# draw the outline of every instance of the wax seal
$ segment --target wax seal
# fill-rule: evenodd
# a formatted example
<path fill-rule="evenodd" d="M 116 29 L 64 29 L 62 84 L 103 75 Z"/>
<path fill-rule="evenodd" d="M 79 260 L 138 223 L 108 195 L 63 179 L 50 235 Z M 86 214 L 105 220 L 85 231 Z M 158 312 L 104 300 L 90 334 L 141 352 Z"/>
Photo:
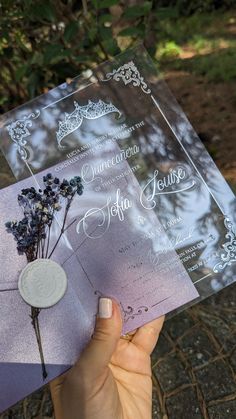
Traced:
<path fill-rule="evenodd" d="M 52 306 L 59 302 L 64 295 L 67 287 L 67 279 L 66 274 L 62 267 L 57 263 L 49 259 L 38 259 L 29 263 L 22 271 L 19 278 L 18 285 L 19 291 L 25 302 L 34 307 L 39 308 L 47 308 Z"/>

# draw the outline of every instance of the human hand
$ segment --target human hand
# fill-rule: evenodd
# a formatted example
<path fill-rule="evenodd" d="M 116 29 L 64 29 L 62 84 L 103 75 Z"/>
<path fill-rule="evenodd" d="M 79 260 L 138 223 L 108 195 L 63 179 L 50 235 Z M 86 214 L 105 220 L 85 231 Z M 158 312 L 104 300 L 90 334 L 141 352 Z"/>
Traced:
<path fill-rule="evenodd" d="M 99 312 L 96 322 L 94 333 L 91 340 L 74 366 L 68 371 L 51 382 L 50 386 L 56 419 L 151 419 L 152 411 L 152 391 L 151 362 L 150 355 L 156 345 L 164 320 L 164 316 L 144 325 L 132 333 L 132 340 L 128 341 L 120 337 L 122 329 L 122 319 L 118 303 L 114 300 L 101 298 L 99 302 Z"/>

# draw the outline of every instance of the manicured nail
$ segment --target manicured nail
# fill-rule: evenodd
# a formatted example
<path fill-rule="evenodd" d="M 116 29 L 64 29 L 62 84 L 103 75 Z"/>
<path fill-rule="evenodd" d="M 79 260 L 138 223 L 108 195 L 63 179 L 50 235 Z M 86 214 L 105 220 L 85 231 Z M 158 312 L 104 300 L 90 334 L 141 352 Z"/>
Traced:
<path fill-rule="evenodd" d="M 98 314 L 100 318 L 110 318 L 112 315 L 112 300 L 108 298 L 103 298 L 103 297 L 99 299 L 99 309 Z"/>

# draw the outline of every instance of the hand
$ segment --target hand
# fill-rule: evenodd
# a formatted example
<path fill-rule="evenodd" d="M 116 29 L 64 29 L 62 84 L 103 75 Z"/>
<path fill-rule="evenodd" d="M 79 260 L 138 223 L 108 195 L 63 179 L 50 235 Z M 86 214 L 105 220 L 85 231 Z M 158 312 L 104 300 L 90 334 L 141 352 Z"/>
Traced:
<path fill-rule="evenodd" d="M 94 333 L 90 342 L 76 363 L 70 370 L 51 382 L 50 386 L 56 419 L 151 419 L 152 413 L 152 384 L 150 355 L 155 346 L 164 321 L 163 317 L 146 324 L 133 332 L 132 342 L 120 337 L 122 328 L 122 319 L 119 306 L 115 301 L 107 298 L 101 298 L 99 302 L 99 314 L 97 318 Z"/>

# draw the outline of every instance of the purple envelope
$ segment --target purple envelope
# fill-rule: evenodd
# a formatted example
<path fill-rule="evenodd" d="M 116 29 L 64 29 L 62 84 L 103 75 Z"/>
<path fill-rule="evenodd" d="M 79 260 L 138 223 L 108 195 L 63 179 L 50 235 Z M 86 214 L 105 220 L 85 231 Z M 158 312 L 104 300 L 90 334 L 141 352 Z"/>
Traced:
<path fill-rule="evenodd" d="M 113 183 L 102 194 L 96 191 L 97 185 L 85 184 L 83 195 L 76 198 L 72 205 L 67 222 L 67 228 L 52 258 L 64 268 L 68 278 L 68 288 L 62 300 L 53 307 L 41 310 L 39 320 L 44 357 L 48 376 L 43 381 L 37 344 L 30 318 L 30 306 L 24 302 L 18 291 L 18 276 L 27 262 L 25 256 L 18 255 L 15 242 L 11 234 L 7 233 L 4 223 L 9 220 L 22 218 L 21 210 L 17 204 L 17 195 L 24 188 L 42 184 L 43 176 L 47 174 L 47 170 L 0 191 L 1 234 L 2 244 L 0 256 L 2 263 L 0 286 L 1 314 L 0 340 L 1 380 L 0 405 L 3 410 L 66 370 L 73 364 L 90 339 L 93 330 L 99 296 L 112 296 L 120 303 L 123 319 L 123 333 L 130 331 L 153 319 L 174 309 L 197 297 L 198 293 L 176 253 L 168 242 L 168 239 L 154 212 L 145 210 L 140 203 L 139 198 L 141 189 L 132 172 Z M 59 164 L 50 168 L 51 175 L 69 179 L 81 173 L 82 166 L 79 162 L 58 172 Z M 58 212 L 50 242 L 55 242 L 60 230 L 60 212 Z M 121 203 L 120 212 L 111 211 L 116 202 Z M 124 161 L 121 173 L 128 173 L 129 165 Z M 111 158 L 117 150 L 117 146 L 110 149 L 109 153 Z M 91 157 L 83 161 L 83 165 L 91 163 Z M 124 209 L 122 201 L 131 205 Z M 106 181 L 105 173 L 101 180 Z M 93 207 L 98 211 L 92 212 Z M 102 224 L 103 218 L 107 220 Z"/>

